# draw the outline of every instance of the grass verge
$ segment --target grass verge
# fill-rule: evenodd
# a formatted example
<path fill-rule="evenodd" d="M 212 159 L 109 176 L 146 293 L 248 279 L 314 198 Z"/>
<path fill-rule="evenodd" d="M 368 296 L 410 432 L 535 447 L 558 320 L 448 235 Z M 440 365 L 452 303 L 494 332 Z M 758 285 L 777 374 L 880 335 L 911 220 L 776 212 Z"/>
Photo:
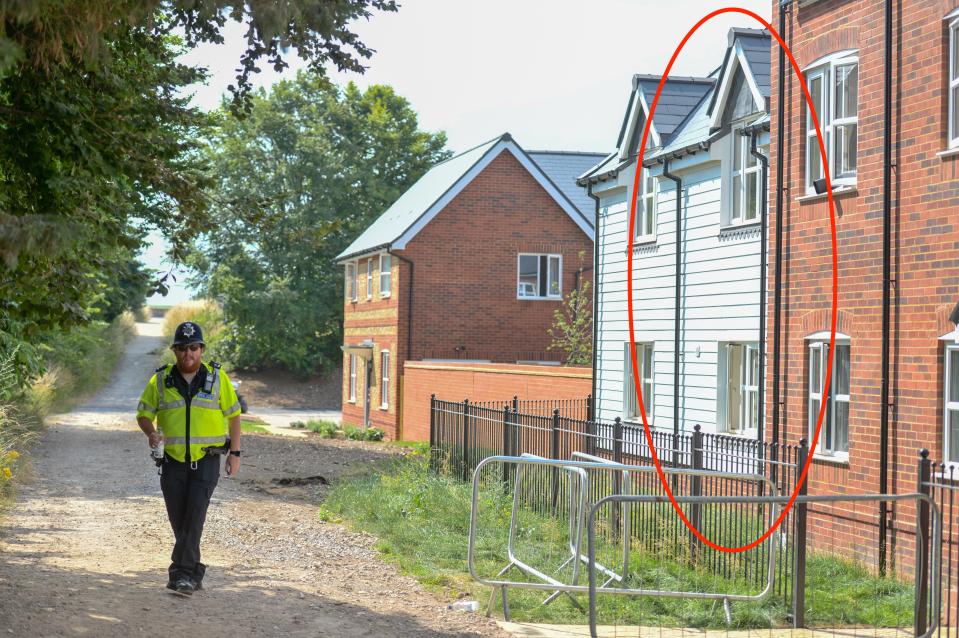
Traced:
<path fill-rule="evenodd" d="M 471 489 L 467 484 L 428 474 L 426 448 L 418 448 L 402 459 L 394 460 L 374 473 L 346 479 L 333 487 L 319 513 L 325 520 L 340 520 L 378 537 L 377 549 L 405 572 L 433 590 L 454 598 L 469 595 L 485 604 L 490 592 L 469 577 L 466 561 Z M 913 606 L 911 586 L 891 579 L 879 579 L 855 563 L 827 556 L 811 555 L 807 564 L 808 623 L 820 626 L 911 626 Z M 723 606 L 716 601 L 667 598 L 600 596 L 598 612 L 602 623 L 724 628 Z M 755 585 L 651 555 L 634 545 L 630 566 L 631 580 L 638 586 L 687 591 L 721 591 L 733 593 L 756 593 Z M 478 528 L 485 531 L 477 540 L 477 569 L 481 575 L 493 577 L 506 563 L 505 550 L 511 500 L 501 490 L 484 490 L 481 495 Z M 533 565 L 557 565 L 567 538 L 566 523 L 521 509 L 517 538 L 524 557 Z M 546 607 L 541 605 L 546 593 L 510 589 L 510 605 L 513 618 L 524 622 L 579 624 L 586 622 L 585 614 L 564 595 Z M 733 603 L 733 625 L 740 628 L 763 628 L 787 625 L 787 609 L 780 596 L 772 596 L 762 603 Z M 586 610 L 586 596 L 579 596 L 580 605 Z"/>

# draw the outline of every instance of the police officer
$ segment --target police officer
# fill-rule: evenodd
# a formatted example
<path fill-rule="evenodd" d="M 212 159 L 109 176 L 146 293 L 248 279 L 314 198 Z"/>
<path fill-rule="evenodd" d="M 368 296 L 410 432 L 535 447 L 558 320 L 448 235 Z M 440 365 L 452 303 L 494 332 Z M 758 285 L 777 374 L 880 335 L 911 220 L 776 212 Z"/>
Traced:
<path fill-rule="evenodd" d="M 227 440 L 225 423 L 229 422 L 229 454 L 226 461 L 226 475 L 235 475 L 240 468 L 241 408 L 235 391 L 227 376 L 216 363 L 209 364 L 201 361 L 205 346 L 200 326 L 192 322 L 184 322 L 177 327 L 172 346 L 177 363 L 158 368 L 144 390 L 137 408 L 137 423 L 154 448 L 163 436 L 165 453 L 161 469 L 161 486 L 169 519 L 175 536 L 167 587 L 180 595 L 189 596 L 200 589 L 206 566 L 200 562 L 200 540 L 209 502 L 219 478 L 219 455 L 204 452 L 207 447 L 224 445 Z"/>

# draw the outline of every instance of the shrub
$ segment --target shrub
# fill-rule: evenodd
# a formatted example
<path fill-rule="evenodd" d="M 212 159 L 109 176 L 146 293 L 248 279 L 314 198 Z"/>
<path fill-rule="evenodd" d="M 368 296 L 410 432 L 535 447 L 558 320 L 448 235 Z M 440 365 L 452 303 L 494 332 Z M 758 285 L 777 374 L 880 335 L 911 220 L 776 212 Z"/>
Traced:
<path fill-rule="evenodd" d="M 365 434 L 364 430 L 355 426 L 345 426 L 344 431 L 345 437 L 350 440 L 365 440 Z"/>
<path fill-rule="evenodd" d="M 366 434 L 365 438 L 369 441 L 382 441 L 385 436 L 385 431 L 380 428 L 371 428 L 366 430 Z"/>
<path fill-rule="evenodd" d="M 305 422 L 301 421 L 294 421 L 290 422 L 289 427 L 293 429 L 306 429 L 307 426 Z"/>
<path fill-rule="evenodd" d="M 323 438 L 335 438 L 338 428 L 337 424 L 331 421 L 321 420 L 311 420 L 306 423 L 306 428 L 315 433 L 319 434 Z"/>

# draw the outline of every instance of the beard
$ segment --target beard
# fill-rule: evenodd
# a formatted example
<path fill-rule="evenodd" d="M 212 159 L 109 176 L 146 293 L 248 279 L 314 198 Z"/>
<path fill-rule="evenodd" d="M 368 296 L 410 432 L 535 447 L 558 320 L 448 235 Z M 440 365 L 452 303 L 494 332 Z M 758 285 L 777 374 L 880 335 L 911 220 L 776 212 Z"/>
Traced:
<path fill-rule="evenodd" d="M 191 363 L 185 361 L 177 363 L 177 367 L 181 374 L 188 374 L 195 373 L 199 369 L 201 362 L 200 358 L 196 358 L 195 362 Z"/>

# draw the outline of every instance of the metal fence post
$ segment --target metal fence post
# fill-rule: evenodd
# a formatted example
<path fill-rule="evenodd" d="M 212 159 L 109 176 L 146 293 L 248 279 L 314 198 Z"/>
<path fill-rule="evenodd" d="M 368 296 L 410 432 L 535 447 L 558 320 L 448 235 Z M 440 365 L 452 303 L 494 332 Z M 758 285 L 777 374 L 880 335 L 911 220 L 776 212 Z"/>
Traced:
<path fill-rule="evenodd" d="M 559 460 L 559 428 L 560 410 L 555 407 L 552 413 L 551 428 L 550 458 L 554 460 Z M 552 498 L 551 502 L 553 511 L 557 508 L 559 488 L 559 479 L 558 468 L 554 467 L 551 470 L 551 475 Z"/>
<path fill-rule="evenodd" d="M 591 394 L 588 394 L 586 398 L 586 420 L 590 421 L 594 421 L 594 411 L 593 398 Z"/>
<path fill-rule="evenodd" d="M 914 620 L 914 631 L 917 636 L 923 634 L 928 626 L 928 588 L 930 515 L 929 506 L 926 501 L 919 500 L 917 505 L 915 567 L 915 582 L 916 590 Z M 917 493 L 930 495 L 931 469 L 932 464 L 929 458 L 929 451 L 922 448 L 919 452 L 920 459 L 918 464 L 917 481 Z"/>
<path fill-rule="evenodd" d="M 613 460 L 616 463 L 622 463 L 622 423 L 620 417 L 616 417 L 613 426 L 613 442 L 612 440 Z M 612 514 L 614 535 L 619 535 L 621 528 L 621 520 L 620 503 L 617 501 L 613 503 L 613 510 Z M 622 473 L 618 471 L 613 473 L 613 494 L 620 495 L 622 488 Z"/>
<path fill-rule="evenodd" d="M 436 473 L 437 469 L 437 442 L 438 438 L 436 430 L 437 426 L 436 421 L 436 401 L 435 394 L 432 394 L 430 400 L 430 433 L 429 448 L 430 452 L 429 463 L 429 469 L 431 473 Z"/>
<path fill-rule="evenodd" d="M 462 441 L 463 445 L 462 456 L 462 480 L 468 483 L 470 479 L 469 474 L 469 400 L 465 399 L 463 403 L 463 424 Z"/>
<path fill-rule="evenodd" d="M 807 551 L 807 503 L 795 503 L 795 513 L 794 556 L 792 588 L 793 628 L 804 628 L 805 620 L 806 555 Z M 797 481 L 808 458 L 808 443 L 806 438 L 802 438 L 797 452 L 796 471 Z M 805 496 L 807 492 L 808 481 L 804 481 L 799 491 L 799 496 Z"/>
<path fill-rule="evenodd" d="M 700 424 L 695 424 L 692 437 L 691 462 L 692 469 L 697 470 L 703 469 L 703 437 Z M 701 503 L 692 503 L 690 507 L 690 522 L 694 528 L 701 531 L 702 509 Z M 702 476 L 692 475 L 690 482 L 690 496 L 702 496 Z M 696 561 L 698 554 L 699 542 L 695 534 L 690 533 L 691 553 L 692 559 Z"/>
<path fill-rule="evenodd" d="M 513 456 L 512 449 L 512 439 L 510 431 L 509 415 L 510 409 L 508 404 L 504 406 L 502 425 L 502 453 L 506 456 Z M 509 482 L 509 473 L 510 471 L 509 464 L 503 463 L 503 478 L 504 487 L 508 488 Z"/>

